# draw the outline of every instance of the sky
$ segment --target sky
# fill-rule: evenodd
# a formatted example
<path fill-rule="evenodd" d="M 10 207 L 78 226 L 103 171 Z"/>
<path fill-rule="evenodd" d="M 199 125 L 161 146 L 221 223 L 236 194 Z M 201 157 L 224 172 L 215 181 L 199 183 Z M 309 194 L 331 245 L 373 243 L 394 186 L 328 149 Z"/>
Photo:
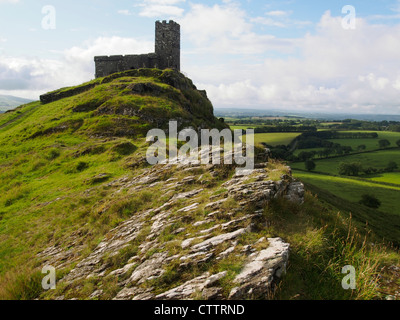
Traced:
<path fill-rule="evenodd" d="M 77 85 L 94 78 L 94 55 L 154 53 L 155 20 L 173 20 L 181 24 L 181 71 L 193 80 L 198 89 L 205 89 L 215 108 L 273 109 L 338 113 L 400 114 L 400 0 L 285 0 L 281 1 L 235 0 L 206 1 L 188 0 L 45 0 L 0 0 L 0 94 L 11 95 L 37 100 L 41 94 L 63 87 Z"/>

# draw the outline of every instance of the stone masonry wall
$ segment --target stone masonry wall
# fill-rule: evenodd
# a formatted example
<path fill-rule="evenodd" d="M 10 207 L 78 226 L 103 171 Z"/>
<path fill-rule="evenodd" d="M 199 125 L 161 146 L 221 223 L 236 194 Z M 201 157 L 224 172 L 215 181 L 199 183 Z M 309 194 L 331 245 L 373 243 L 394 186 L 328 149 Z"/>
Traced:
<path fill-rule="evenodd" d="M 157 68 L 161 69 L 172 68 L 180 71 L 180 25 L 172 20 L 167 23 L 166 21 L 160 22 L 161 21 L 156 21 L 155 43 L 155 53 L 136 55 L 129 55 L 97 56 L 94 58 L 96 67 L 95 78 L 107 76 L 113 73 L 134 69 L 145 68 Z"/>

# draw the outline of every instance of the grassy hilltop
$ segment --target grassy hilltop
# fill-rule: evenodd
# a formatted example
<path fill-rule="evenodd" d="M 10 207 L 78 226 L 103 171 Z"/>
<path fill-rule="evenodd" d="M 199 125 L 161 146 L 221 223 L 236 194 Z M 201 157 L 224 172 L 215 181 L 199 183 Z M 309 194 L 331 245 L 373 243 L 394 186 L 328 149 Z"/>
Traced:
<path fill-rule="evenodd" d="M 171 205 L 173 211 L 182 221 L 172 223 L 158 235 L 158 241 L 140 257 L 143 261 L 166 251 L 178 255 L 186 238 L 175 231 L 185 229 L 187 233 L 201 234 L 209 230 L 216 238 L 222 231 L 217 227 L 233 221 L 240 223 L 243 228 L 251 226 L 244 219 L 250 214 L 254 214 L 254 207 L 242 207 L 240 202 L 230 198 L 222 205 L 216 221 L 203 224 L 202 218 L 214 212 L 206 208 L 211 199 L 218 199 L 227 193 L 227 188 L 222 185 L 234 177 L 234 168 L 221 166 L 214 169 L 199 168 L 190 172 L 169 168 L 159 174 L 145 189 L 128 188 L 127 181 L 151 174 L 151 167 L 146 163 L 145 156 L 148 145 L 145 141 L 146 132 L 153 128 L 167 129 L 169 119 L 178 121 L 179 129 L 186 127 L 224 129 L 226 124 L 214 117 L 212 105 L 204 92 L 198 90 L 188 78 L 173 70 L 141 69 L 125 72 L 94 80 L 80 86 L 60 89 L 44 96 L 45 104 L 39 101 L 26 104 L 0 117 L 0 299 L 52 299 L 58 297 L 85 299 L 109 299 L 114 297 L 137 266 L 133 262 L 121 279 L 114 273 L 140 252 L 140 246 L 148 240 L 152 226 L 149 221 L 144 221 L 142 232 L 129 246 L 106 257 L 108 269 L 103 276 L 79 281 L 71 285 L 60 285 L 55 292 L 44 292 L 41 286 L 41 269 L 47 258 L 43 253 L 52 248 L 69 254 L 58 259 L 58 280 L 66 276 L 101 243 L 112 238 L 115 228 L 147 210 L 157 208 L 178 194 L 202 192 L 194 212 L 182 210 L 191 203 L 183 196 Z M 142 290 L 155 288 L 156 293 L 173 288 L 205 272 L 228 272 L 219 281 L 221 288 L 221 298 L 227 298 L 230 290 L 234 287 L 234 277 L 243 270 L 246 259 L 245 249 L 263 250 L 267 243 L 257 242 L 260 238 L 280 237 L 291 245 L 288 270 L 273 295 L 263 298 L 280 299 L 364 299 L 382 298 L 397 289 L 399 281 L 391 267 L 399 264 L 399 253 L 366 226 L 350 218 L 352 211 L 320 201 L 317 196 L 307 191 L 303 204 L 296 204 L 280 199 L 271 200 L 259 213 L 259 218 L 249 233 L 241 235 L 235 248 L 228 257 L 218 260 L 213 255 L 202 266 L 186 268 L 183 272 L 175 272 L 176 260 L 167 265 L 159 278 L 152 278 L 140 285 Z M 355 291 L 344 291 L 341 286 L 341 268 L 346 265 L 354 265 L 358 272 L 358 285 Z M 275 182 L 288 173 L 288 167 L 277 161 L 271 161 L 263 166 L 269 178 Z M 164 188 L 175 179 L 191 182 L 179 184 L 173 191 Z M 220 244 L 215 253 L 226 251 L 225 244 Z M 246 183 L 254 183 L 259 178 L 250 176 Z M 101 288 L 102 294 L 92 295 Z M 191 298 L 202 298 L 197 293 Z"/>

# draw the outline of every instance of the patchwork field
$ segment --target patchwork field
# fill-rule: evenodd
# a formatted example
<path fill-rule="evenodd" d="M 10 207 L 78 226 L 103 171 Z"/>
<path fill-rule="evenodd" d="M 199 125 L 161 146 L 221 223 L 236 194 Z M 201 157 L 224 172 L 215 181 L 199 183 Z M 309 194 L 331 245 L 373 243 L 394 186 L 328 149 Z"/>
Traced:
<path fill-rule="evenodd" d="M 335 195 L 354 203 L 358 203 L 361 199 L 361 194 L 373 194 L 382 202 L 382 206 L 379 209 L 379 211 L 391 214 L 396 214 L 400 215 L 400 186 L 397 187 L 393 186 L 382 185 L 371 182 L 349 178 L 324 175 L 294 170 L 294 176 L 299 179 L 305 182 L 316 186 L 319 188 L 326 190 Z"/>
<path fill-rule="evenodd" d="M 282 145 L 286 145 L 288 144 L 294 139 L 302 133 L 292 132 L 288 132 L 290 133 L 261 133 L 255 134 L 255 143 L 265 143 L 272 146 Z"/>
<path fill-rule="evenodd" d="M 379 149 L 379 141 L 382 139 L 387 139 L 391 143 L 390 147 L 396 147 L 396 143 L 400 138 L 400 132 L 378 132 L 378 138 L 374 139 L 334 139 L 328 140 L 332 142 L 340 144 L 343 146 L 348 146 L 352 147 L 354 151 L 357 151 L 358 146 L 362 145 L 366 145 L 366 151 L 375 150 Z M 352 131 L 343 131 L 343 133 L 350 132 Z M 362 132 L 368 132 L 367 130 Z M 358 132 L 357 130 L 353 132 Z M 374 132 L 376 131 L 369 131 Z"/>
<path fill-rule="evenodd" d="M 350 155 L 342 157 L 325 159 L 318 160 L 314 160 L 316 167 L 315 171 L 327 173 L 335 175 L 339 175 L 338 169 L 340 162 L 359 162 L 365 167 L 373 167 L 379 169 L 385 169 L 389 162 L 394 161 L 400 166 L 400 149 L 392 149 L 390 150 L 386 150 Z M 304 169 L 304 163 L 294 163 L 291 165 L 293 169 Z M 393 180 L 395 175 L 400 176 L 400 173 L 394 173 L 386 177 L 390 180 Z M 380 181 L 385 182 L 392 182 L 384 180 L 383 175 L 379 175 Z M 370 177 L 373 178 L 374 176 Z"/>
<path fill-rule="evenodd" d="M 257 144 L 265 143 L 272 146 L 284 145 L 288 145 L 291 141 L 301 134 L 302 133 L 291 132 L 293 133 L 282 133 L 278 132 L 280 133 L 258 133 L 254 134 L 254 142 L 257 146 Z M 246 140 L 246 136 L 244 135 L 242 140 L 245 142 Z"/>

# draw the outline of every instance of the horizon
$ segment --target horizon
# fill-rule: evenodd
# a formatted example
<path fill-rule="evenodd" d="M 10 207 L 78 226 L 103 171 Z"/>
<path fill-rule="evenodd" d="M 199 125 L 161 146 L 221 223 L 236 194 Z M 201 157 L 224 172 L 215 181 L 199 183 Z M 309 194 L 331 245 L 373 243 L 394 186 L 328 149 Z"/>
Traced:
<path fill-rule="evenodd" d="M 109 0 L 64 3 L 58 0 L 48 3 L 43 1 L 31 2 L 24 0 L 0 0 L 0 94 L 37 100 L 39 95 L 63 87 L 78 85 L 94 78 L 94 55 L 142 54 L 154 51 L 154 25 L 156 20 L 173 20 L 181 24 L 182 40 L 182 72 L 194 81 L 196 86 L 206 90 L 215 109 L 240 108 L 244 105 L 250 109 L 321 113 L 371 115 L 400 115 L 400 61 L 397 56 L 400 51 L 400 0 L 362 1 L 326 1 L 317 4 L 309 0 L 295 1 L 230 1 L 142 0 L 120 1 L 116 4 Z M 348 9 L 344 5 L 351 5 L 355 10 L 355 20 Z"/>

